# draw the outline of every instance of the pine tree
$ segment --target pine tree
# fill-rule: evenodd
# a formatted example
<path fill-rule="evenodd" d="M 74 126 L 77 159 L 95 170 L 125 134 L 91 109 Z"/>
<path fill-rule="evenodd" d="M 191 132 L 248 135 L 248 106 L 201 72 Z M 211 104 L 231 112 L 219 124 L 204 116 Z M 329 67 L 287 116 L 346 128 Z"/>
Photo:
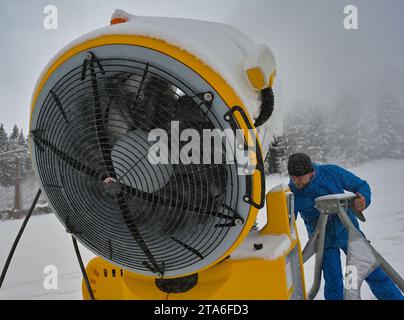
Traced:
<path fill-rule="evenodd" d="M 10 134 L 9 141 L 9 145 L 8 149 L 10 150 L 14 150 L 17 143 L 18 142 L 19 130 L 17 126 L 18 125 L 14 125 L 13 130 L 12 128 L 12 133 Z"/>
<path fill-rule="evenodd" d="M 378 115 L 379 121 L 375 131 L 376 131 L 375 141 L 378 146 L 378 158 L 404 158 L 404 137 L 402 133 L 402 128 L 404 121 L 404 109 L 393 93 L 384 88 L 380 88 L 378 100 Z"/>
<path fill-rule="evenodd" d="M 387 158 L 404 159 L 404 97 L 398 89 L 391 86 L 392 80 L 383 85 L 370 83 L 362 88 L 347 89 L 339 93 L 339 97 L 336 101 L 317 106 L 312 103 L 304 102 L 293 106 L 285 116 L 284 132 L 289 142 L 287 153 L 289 155 L 296 152 L 304 152 L 310 155 L 314 161 L 338 164 L 348 166 L 366 162 L 372 160 Z"/>
<path fill-rule="evenodd" d="M 8 138 L 6 131 L 4 128 L 3 124 L 1 124 L 0 127 L 0 153 L 5 151 L 7 150 Z"/>
<path fill-rule="evenodd" d="M 279 156 L 278 151 L 279 141 L 278 137 L 274 137 L 270 144 L 269 155 L 267 162 L 268 162 L 268 173 L 271 174 L 278 173 L 280 169 L 279 162 Z"/>
<path fill-rule="evenodd" d="M 270 174 L 281 173 L 285 171 L 286 165 L 286 156 L 287 144 L 285 136 L 275 136 L 271 142 L 269 151 L 269 155 L 266 161 L 267 163 L 267 172 Z"/>
<path fill-rule="evenodd" d="M 0 154 L 2 149 L 1 146 L 3 146 L 3 151 L 8 151 L 1 156 L 0 157 L 0 185 L 7 187 L 11 187 L 14 185 L 15 175 L 16 170 L 15 161 L 16 157 L 20 157 L 21 173 L 21 177 L 24 179 L 29 178 L 33 176 L 32 164 L 29 155 L 27 145 L 27 141 L 24 136 L 23 130 L 18 129 L 17 125 L 15 125 L 12 132 L 8 139 L 3 125 L 0 125 Z"/>
<path fill-rule="evenodd" d="M 327 140 L 328 138 L 327 132 L 329 131 L 330 124 L 330 120 L 327 116 L 327 112 L 321 107 L 310 104 L 304 104 L 300 103 L 299 106 L 295 107 L 293 113 L 287 115 L 285 125 L 285 137 L 288 142 L 287 151 L 287 155 L 302 152 L 309 154 L 314 161 L 324 162 L 330 146 Z"/>
<path fill-rule="evenodd" d="M 27 146 L 27 144 L 22 128 L 18 137 L 18 142 L 17 140 L 18 145 L 25 147 Z"/>
<path fill-rule="evenodd" d="M 19 135 L 19 131 L 17 125 L 14 125 L 12 132 L 10 135 L 10 140 L 14 140 L 15 141 L 17 140 Z"/>
<path fill-rule="evenodd" d="M 287 162 L 288 160 L 287 153 L 289 145 L 289 141 L 288 141 L 286 136 L 284 135 L 283 135 L 279 137 L 280 139 L 278 151 L 279 161 L 279 173 L 281 173 L 282 174 L 287 172 Z"/>

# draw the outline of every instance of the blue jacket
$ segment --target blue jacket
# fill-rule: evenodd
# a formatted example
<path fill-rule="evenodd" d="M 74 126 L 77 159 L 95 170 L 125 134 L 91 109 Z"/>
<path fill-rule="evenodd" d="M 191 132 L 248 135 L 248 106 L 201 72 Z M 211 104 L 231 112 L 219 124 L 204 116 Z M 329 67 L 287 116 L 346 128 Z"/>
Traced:
<path fill-rule="evenodd" d="M 370 206 L 371 198 L 371 191 L 367 182 L 361 179 L 350 172 L 336 165 L 322 165 L 314 164 L 315 174 L 311 182 L 304 189 L 300 190 L 296 188 L 292 180 L 290 181 L 289 186 L 295 197 L 295 208 L 296 218 L 299 212 L 303 219 L 310 238 L 315 228 L 319 218 L 319 211 L 314 207 L 316 198 L 324 195 L 344 193 L 344 190 L 355 193 L 357 192 L 364 196 L 366 201 L 366 207 Z M 347 246 L 348 235 L 342 223 L 336 215 L 330 215 L 327 224 L 325 243 L 325 248 L 342 248 Z M 348 213 L 355 226 L 359 229 L 358 218 L 348 209 Z"/>

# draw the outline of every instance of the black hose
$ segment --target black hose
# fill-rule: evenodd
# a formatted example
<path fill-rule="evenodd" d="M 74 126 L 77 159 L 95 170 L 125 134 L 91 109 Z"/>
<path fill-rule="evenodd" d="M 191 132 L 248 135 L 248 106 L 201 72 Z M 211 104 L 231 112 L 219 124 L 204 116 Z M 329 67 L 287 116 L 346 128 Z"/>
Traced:
<path fill-rule="evenodd" d="M 1 288 L 6 275 L 13 256 L 20 239 L 31 216 L 33 212 L 41 194 L 41 189 L 39 189 L 31 206 L 31 207 L 28 212 L 21 227 L 10 251 L 7 259 L 2 271 L 0 278 L 0 288 Z"/>
<path fill-rule="evenodd" d="M 255 127 L 257 128 L 263 125 L 271 116 L 274 110 L 275 100 L 274 93 L 272 88 L 265 88 L 260 91 L 261 93 L 261 101 L 262 99 L 261 110 L 259 115 L 255 120 Z"/>

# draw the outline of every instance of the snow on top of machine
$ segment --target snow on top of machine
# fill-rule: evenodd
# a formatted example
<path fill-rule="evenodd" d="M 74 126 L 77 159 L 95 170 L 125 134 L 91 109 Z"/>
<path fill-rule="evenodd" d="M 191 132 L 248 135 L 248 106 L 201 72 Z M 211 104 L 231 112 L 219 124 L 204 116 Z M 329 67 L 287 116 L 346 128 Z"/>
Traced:
<path fill-rule="evenodd" d="M 180 18 L 150 17 L 132 15 L 122 10 L 116 10 L 112 15 L 112 19 L 125 19 L 126 23 L 114 25 L 104 34 L 135 34 L 160 39 L 187 51 L 197 57 L 212 69 L 221 75 L 239 96 L 254 117 L 259 115 L 259 108 L 258 93 L 251 88 L 245 72 L 246 68 L 255 65 L 261 65 L 266 68 L 270 62 L 275 63 L 272 53 L 266 45 L 258 45 L 244 34 L 231 26 L 220 23 L 211 22 Z M 99 30 L 103 35 L 105 30 L 101 29 Z"/>
<path fill-rule="evenodd" d="M 252 257 L 259 258 L 267 260 L 275 260 L 282 256 L 289 250 L 291 245 L 291 241 L 287 234 L 275 235 L 261 235 L 259 231 L 251 231 L 243 242 L 231 255 L 232 259 L 240 260 L 247 259 L 251 259 Z M 253 245 L 262 245 L 262 249 L 256 249 Z"/>
<path fill-rule="evenodd" d="M 246 68 L 257 66 L 267 70 L 271 63 L 275 69 L 275 60 L 271 51 L 267 45 L 256 43 L 244 34 L 231 26 L 220 23 L 178 18 L 136 16 L 121 10 L 116 10 L 112 15 L 112 19 L 122 20 L 126 22 L 106 26 L 88 33 L 78 38 L 60 50 L 44 69 L 35 87 L 35 93 L 41 80 L 46 72 L 57 59 L 72 48 L 87 41 L 106 35 L 139 35 L 162 40 L 188 52 L 195 56 L 212 69 L 221 75 L 228 84 L 232 87 L 251 114 L 255 118 L 259 115 L 261 103 L 258 92 L 252 89 L 246 75 Z M 273 117 L 277 119 L 268 122 L 274 124 L 279 121 L 276 107 Z"/>

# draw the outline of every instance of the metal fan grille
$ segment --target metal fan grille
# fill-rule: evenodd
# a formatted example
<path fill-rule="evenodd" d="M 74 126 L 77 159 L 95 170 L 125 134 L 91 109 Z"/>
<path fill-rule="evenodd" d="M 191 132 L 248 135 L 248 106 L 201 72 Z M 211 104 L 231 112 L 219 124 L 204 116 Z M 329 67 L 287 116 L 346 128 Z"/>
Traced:
<path fill-rule="evenodd" d="M 192 129 L 200 133 L 205 129 L 223 129 L 223 122 L 213 110 L 215 92 L 197 92 L 176 77 L 151 64 L 128 59 L 98 59 L 90 52 L 83 64 L 72 69 L 61 77 L 47 94 L 31 130 L 36 166 L 43 188 L 56 213 L 69 231 L 94 252 L 117 264 L 140 273 L 160 275 L 175 275 L 199 263 L 213 253 L 223 241 L 231 228 L 237 227 L 237 221 L 242 221 L 237 211 L 240 194 L 237 164 L 177 164 L 151 165 L 147 160 L 147 149 L 151 147 L 145 135 L 154 129 L 162 129 L 172 136 L 172 123 L 177 121 L 179 133 L 186 129 Z M 168 148 L 170 153 L 177 151 L 170 141 Z"/>

